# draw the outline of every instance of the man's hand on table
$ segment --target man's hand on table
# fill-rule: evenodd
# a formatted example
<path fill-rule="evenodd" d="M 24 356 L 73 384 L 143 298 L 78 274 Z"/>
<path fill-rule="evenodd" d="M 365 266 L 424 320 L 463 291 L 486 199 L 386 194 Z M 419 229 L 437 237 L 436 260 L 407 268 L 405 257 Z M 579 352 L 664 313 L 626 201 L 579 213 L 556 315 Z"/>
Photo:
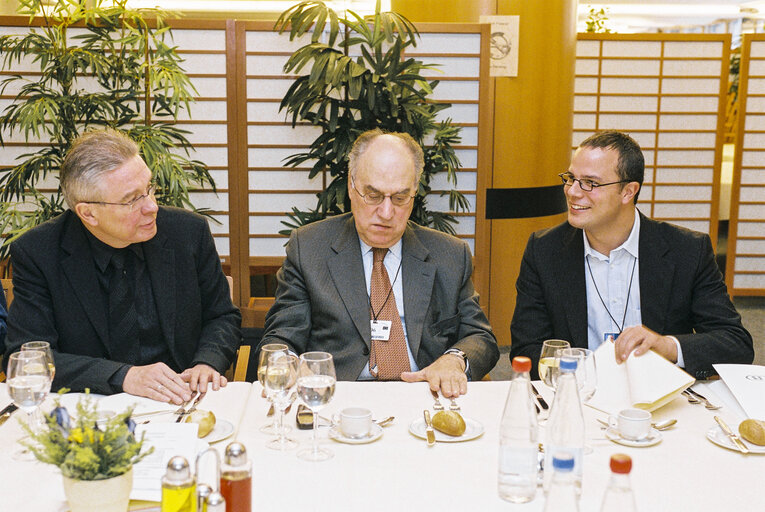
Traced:
<path fill-rule="evenodd" d="M 176 373 L 164 363 L 156 363 L 151 365 L 131 367 L 126 374 L 122 386 L 124 392 L 137 396 L 141 396 L 164 402 L 170 402 L 179 405 L 191 398 L 191 391 L 188 384 Z"/>
<path fill-rule="evenodd" d="M 402 381 L 411 382 L 427 381 L 433 391 L 441 390 L 442 395 L 447 398 L 457 397 L 467 393 L 467 377 L 465 373 L 465 363 L 461 356 L 454 354 L 445 354 L 440 357 L 429 366 L 416 372 L 402 372 L 401 377 Z"/>
<path fill-rule="evenodd" d="M 658 353 L 671 362 L 676 363 L 678 358 L 677 349 L 674 339 L 668 336 L 663 336 L 642 325 L 625 328 L 615 342 L 615 354 L 617 363 L 621 363 L 625 361 L 631 352 L 635 349 L 635 356 L 639 356 L 651 349 Z"/>
<path fill-rule="evenodd" d="M 180 376 L 184 381 L 188 383 L 189 388 L 193 391 L 199 391 L 206 394 L 208 387 L 208 383 L 211 385 L 213 390 L 216 391 L 227 385 L 227 379 L 213 368 L 208 365 L 200 363 L 191 368 L 186 369 Z"/>

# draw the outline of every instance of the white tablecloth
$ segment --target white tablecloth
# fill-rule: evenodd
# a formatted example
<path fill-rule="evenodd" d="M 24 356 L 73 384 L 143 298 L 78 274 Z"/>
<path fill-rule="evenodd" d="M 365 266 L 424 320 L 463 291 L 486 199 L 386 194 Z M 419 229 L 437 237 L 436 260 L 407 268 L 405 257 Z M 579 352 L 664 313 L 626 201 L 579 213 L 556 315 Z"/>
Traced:
<path fill-rule="evenodd" d="M 481 438 L 465 443 L 439 444 L 431 448 L 408 432 L 409 423 L 422 416 L 422 410 L 433 405 L 426 384 L 339 382 L 333 402 L 321 414 L 327 417 L 347 406 L 364 406 L 372 409 L 376 419 L 393 415 L 397 418 L 378 441 L 364 445 L 347 445 L 328 440 L 326 427 L 318 431 L 323 444 L 336 454 L 330 461 L 315 463 L 299 460 L 294 452 L 276 452 L 263 446 L 271 438 L 258 430 L 266 421 L 267 402 L 260 395 L 260 386 L 237 383 L 206 397 L 203 405 L 239 427 L 236 438 L 245 444 L 253 464 L 253 510 L 324 511 L 388 511 L 392 510 L 445 511 L 470 510 L 495 511 L 518 510 L 541 511 L 545 502 L 541 491 L 530 505 L 513 505 L 498 498 L 496 487 L 498 429 L 509 382 L 471 382 L 468 394 L 458 400 L 464 416 L 480 421 L 486 428 Z M 700 511 L 759 510 L 765 501 L 762 479 L 765 469 L 765 455 L 744 455 L 716 446 L 706 439 L 706 431 L 715 425 L 712 415 L 719 414 L 735 428 L 739 420 L 733 406 L 712 412 L 699 405 L 690 405 L 681 397 L 653 414 L 655 420 L 678 418 L 677 427 L 663 433 L 663 442 L 650 448 L 633 448 L 616 445 L 605 439 L 596 418 L 603 415 L 585 407 L 588 443 L 595 450 L 585 458 L 581 511 L 597 511 L 610 474 L 608 463 L 612 453 L 628 453 L 633 459 L 632 483 L 640 511 Z M 22 463 L 11 459 L 20 432 L 16 413 L 0 430 L 0 511 L 62 512 L 67 510 L 57 469 L 35 462 Z M 291 435 L 307 445 L 311 432 L 293 429 Z M 0 386 L 0 407 L 8 403 L 6 389 Z M 287 423 L 294 425 L 294 406 Z M 229 440 L 217 444 L 221 452 Z M 718 398 L 707 389 L 710 398 Z"/>

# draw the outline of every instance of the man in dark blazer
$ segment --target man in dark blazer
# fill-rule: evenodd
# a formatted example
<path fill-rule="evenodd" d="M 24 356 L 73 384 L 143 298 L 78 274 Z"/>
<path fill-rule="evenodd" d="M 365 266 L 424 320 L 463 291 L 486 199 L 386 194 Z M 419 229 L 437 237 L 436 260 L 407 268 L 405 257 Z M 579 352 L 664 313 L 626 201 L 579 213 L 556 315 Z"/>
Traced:
<path fill-rule="evenodd" d="M 229 289 L 205 218 L 184 210 L 157 206 L 151 173 L 139 155 L 137 145 L 125 135 L 113 130 L 86 133 L 74 143 L 61 168 L 61 187 L 70 210 L 24 234 L 10 246 L 15 296 L 9 312 L 6 357 L 28 340 L 50 341 L 56 365 L 54 386 L 109 394 L 122 391 L 176 404 L 189 399 L 193 390 L 205 391 L 210 383 L 214 390 L 226 383 L 222 375 L 235 357 L 240 338 L 240 312 L 231 302 Z M 122 277 L 124 286 L 116 285 Z"/>
<path fill-rule="evenodd" d="M 617 362 L 622 362 L 634 349 L 636 357 L 652 349 L 699 379 L 711 376 L 714 363 L 751 363 L 753 356 L 752 340 L 729 298 L 715 259 L 708 235 L 649 219 L 638 212 L 635 205 L 643 179 L 644 165 L 642 153 L 636 142 L 625 134 L 607 130 L 584 140 L 575 153 L 569 170 L 561 175 L 568 204 L 568 222 L 530 235 L 518 278 L 516 306 L 511 325 L 512 343 L 511 356 L 524 355 L 532 358 L 535 373 L 543 341 L 554 338 L 567 340 L 574 346 L 594 349 L 609 336 L 614 337 Z"/>
<path fill-rule="evenodd" d="M 388 301 L 395 302 L 406 336 L 408 369 L 389 378 L 407 381 L 428 381 L 432 390 L 440 389 L 446 397 L 466 393 L 468 377 L 479 380 L 494 366 L 499 356 L 496 341 L 471 282 L 472 260 L 467 244 L 454 237 L 408 222 L 423 165 L 422 149 L 407 134 L 387 134 L 375 129 L 359 136 L 350 154 L 348 190 L 351 200 L 352 212 L 302 227 L 292 232 L 287 248 L 287 257 L 277 276 L 276 301 L 266 317 L 265 332 L 260 346 L 269 343 L 285 343 L 296 352 L 325 351 L 333 354 L 337 376 L 339 380 L 374 379 L 376 345 L 373 341 L 374 315 L 370 295 L 373 250 L 386 247 L 384 263 L 393 287 L 387 286 Z"/>
<path fill-rule="evenodd" d="M 7 314 L 7 305 L 4 290 L 0 294 L 0 353 L 4 351 L 5 347 L 4 341 L 6 336 L 7 328 L 6 324 Z"/>

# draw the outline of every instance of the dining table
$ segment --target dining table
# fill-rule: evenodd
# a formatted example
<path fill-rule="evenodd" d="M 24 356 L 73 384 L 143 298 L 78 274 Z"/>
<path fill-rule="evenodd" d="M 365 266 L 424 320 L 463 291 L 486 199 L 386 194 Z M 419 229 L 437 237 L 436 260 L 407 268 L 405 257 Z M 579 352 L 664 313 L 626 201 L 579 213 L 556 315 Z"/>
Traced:
<path fill-rule="evenodd" d="M 395 419 L 383 428 L 382 436 L 372 442 L 356 444 L 341 443 L 329 438 L 330 426 L 320 427 L 317 433 L 321 446 L 330 449 L 335 456 L 319 463 L 299 459 L 294 451 L 276 451 L 265 446 L 274 437 L 260 431 L 273 418 L 267 417 L 269 402 L 263 397 L 260 383 L 232 382 L 220 390 L 208 392 L 200 406 L 234 427 L 229 437 L 210 444 L 222 455 L 227 444 L 235 440 L 244 444 L 252 464 L 252 510 L 321 511 L 380 511 L 405 510 L 442 512 L 464 510 L 499 511 L 543 511 L 545 496 L 540 487 L 533 502 L 518 505 L 502 500 L 496 491 L 500 426 L 510 381 L 469 382 L 467 394 L 455 400 L 463 417 L 482 433 L 473 439 L 460 442 L 436 442 L 433 447 L 410 431 L 410 426 L 422 419 L 424 409 L 434 414 L 434 401 L 427 383 L 380 382 L 338 382 L 332 400 L 319 414 L 328 420 L 347 407 L 369 408 L 377 420 L 393 415 Z M 710 511 L 761 510 L 765 505 L 765 454 L 743 454 L 711 442 L 706 434 L 716 427 L 714 415 L 722 417 L 735 431 L 743 413 L 721 383 L 696 383 L 695 388 L 723 407 L 713 411 L 680 397 L 652 413 L 654 422 L 677 418 L 675 426 L 661 433 L 661 443 L 646 447 L 625 446 L 608 440 L 599 420 L 607 422 L 608 415 L 584 405 L 587 452 L 584 456 L 580 511 L 598 511 L 610 477 L 609 461 L 612 454 L 623 453 L 632 457 L 631 483 L 639 511 Z M 19 410 L 0 427 L 0 512 L 68 512 L 59 469 L 36 461 L 14 460 L 26 415 Z M 312 430 L 296 429 L 294 405 L 284 420 L 291 429 L 288 435 L 305 447 L 310 446 Z M 139 402 L 141 410 L 169 408 L 165 405 L 123 394 L 116 403 Z M 159 510 L 159 503 L 131 502 L 131 510 Z M 6 384 L 0 384 L 0 408 L 10 403 Z M 553 402 L 553 392 L 536 382 L 549 404 Z M 544 443 L 546 421 L 539 422 L 539 443 Z M 42 406 L 43 412 L 53 407 L 54 394 Z M 448 409 L 451 401 L 441 398 L 441 403 Z"/>

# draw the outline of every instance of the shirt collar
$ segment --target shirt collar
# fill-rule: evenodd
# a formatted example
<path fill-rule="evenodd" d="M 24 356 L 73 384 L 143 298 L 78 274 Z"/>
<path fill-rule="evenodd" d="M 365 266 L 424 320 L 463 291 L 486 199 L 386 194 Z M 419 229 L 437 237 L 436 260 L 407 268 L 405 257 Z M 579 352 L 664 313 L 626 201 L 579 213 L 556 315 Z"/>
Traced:
<path fill-rule="evenodd" d="M 402 239 L 399 239 L 396 243 L 388 249 L 391 254 L 400 260 L 402 252 Z M 360 238 L 359 239 L 361 247 L 362 255 L 363 256 L 372 251 L 373 248 L 367 244 Z"/>
<path fill-rule="evenodd" d="M 623 249 L 624 250 L 635 258 L 638 258 L 639 250 L 640 213 L 635 208 L 635 217 L 630 234 L 623 244 L 611 251 L 612 253 Z M 591 247 L 588 240 L 585 232 L 583 230 L 584 250 L 585 257 L 592 256 L 601 259 L 608 259 L 609 255 L 603 255 Z"/>
<path fill-rule="evenodd" d="M 85 229 L 86 235 L 89 241 L 93 255 L 94 260 L 98 269 L 103 273 L 105 273 L 113 255 L 118 249 L 106 244 L 93 235 L 89 230 Z M 140 243 L 135 243 L 125 247 L 131 251 L 141 260 L 145 259 L 144 258 L 142 247 Z"/>

